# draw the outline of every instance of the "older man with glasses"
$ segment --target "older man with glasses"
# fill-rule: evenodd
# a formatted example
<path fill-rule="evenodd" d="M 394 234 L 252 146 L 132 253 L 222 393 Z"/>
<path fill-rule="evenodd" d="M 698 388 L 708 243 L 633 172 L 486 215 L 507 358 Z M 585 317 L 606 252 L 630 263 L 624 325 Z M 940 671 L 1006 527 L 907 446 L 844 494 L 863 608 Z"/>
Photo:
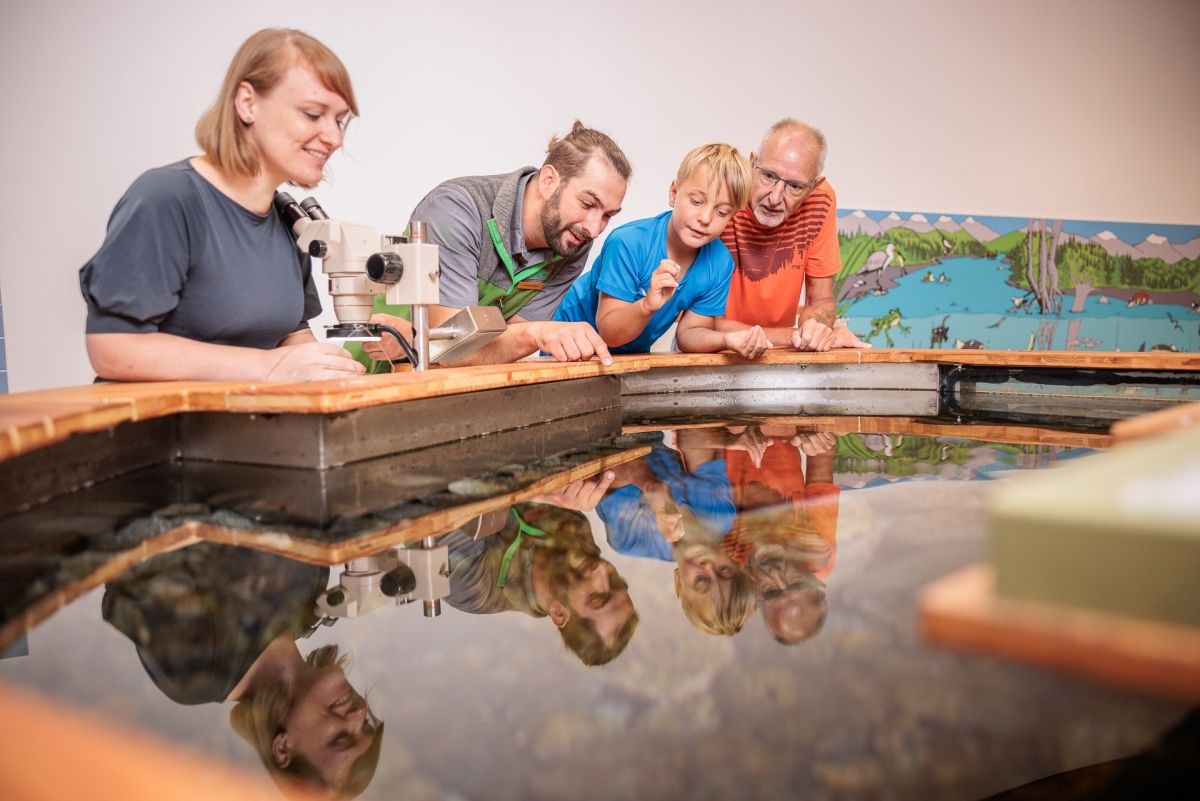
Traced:
<path fill-rule="evenodd" d="M 791 347 L 798 350 L 823 351 L 838 347 L 869 347 L 844 326 L 835 326 L 834 278 L 841 266 L 836 224 L 836 194 L 822 174 L 827 148 L 823 133 L 791 118 L 774 123 L 765 135 L 758 152 L 749 154 L 754 177 L 749 204 L 738 211 L 721 236 L 736 262 L 724 318 L 717 319 L 717 330 L 739 330 L 755 325 L 762 326 L 774 347 Z"/>

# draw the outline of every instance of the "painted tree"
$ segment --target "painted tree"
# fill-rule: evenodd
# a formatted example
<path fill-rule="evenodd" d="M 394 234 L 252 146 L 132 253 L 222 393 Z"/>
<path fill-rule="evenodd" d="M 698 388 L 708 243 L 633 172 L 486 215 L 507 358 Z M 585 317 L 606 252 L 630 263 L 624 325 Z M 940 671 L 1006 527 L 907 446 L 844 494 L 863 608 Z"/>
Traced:
<path fill-rule="evenodd" d="M 1042 263 L 1047 266 L 1044 271 L 1049 273 L 1049 284 L 1047 300 L 1050 304 L 1049 313 L 1056 314 L 1061 313 L 1061 296 L 1059 292 L 1059 273 L 1057 263 L 1057 252 L 1058 242 L 1062 227 L 1062 219 L 1052 220 L 1052 231 L 1049 237 L 1048 254 Z M 1043 240 L 1045 240 L 1045 220 L 1043 226 Z M 1047 246 L 1043 246 L 1044 251 Z"/>
<path fill-rule="evenodd" d="M 1062 220 L 1036 219 L 1030 218 L 1026 231 L 1025 252 L 1025 276 L 1030 292 L 1035 298 L 1039 311 L 1044 314 L 1058 314 L 1061 310 L 1061 300 L 1059 292 L 1059 276 L 1057 262 L 1057 241 L 1061 232 Z"/>
<path fill-rule="evenodd" d="M 1026 230 L 1026 248 L 1025 273 L 1028 287 L 1031 292 L 1035 291 L 1034 268 L 1033 243 L 1033 238 L 1037 229 L 1034 218 L 1029 218 Z"/>

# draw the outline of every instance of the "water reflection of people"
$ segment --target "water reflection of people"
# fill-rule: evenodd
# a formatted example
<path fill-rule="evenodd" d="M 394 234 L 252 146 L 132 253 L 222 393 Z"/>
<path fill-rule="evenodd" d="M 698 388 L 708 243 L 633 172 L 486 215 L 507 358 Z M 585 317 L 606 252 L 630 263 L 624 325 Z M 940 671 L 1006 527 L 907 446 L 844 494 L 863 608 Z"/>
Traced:
<path fill-rule="evenodd" d="M 596 509 L 608 530 L 609 541 L 618 552 L 676 561 L 675 587 L 686 617 L 695 627 L 710 634 L 731 635 L 739 632 L 756 607 L 762 607 L 764 624 L 778 643 L 799 643 L 819 631 L 827 614 L 824 579 L 832 569 L 836 552 L 837 497 L 840 490 L 833 482 L 834 434 L 803 432 L 793 426 L 741 426 L 737 427 L 684 429 L 674 432 L 675 449 L 659 441 L 644 459 L 619 466 L 613 488 Z"/>
<path fill-rule="evenodd" d="M 350 797 L 360 794 L 373 777 L 380 753 L 383 725 L 372 716 L 364 698 L 345 680 L 346 659 L 333 644 L 316 649 L 305 658 L 294 641 L 314 624 L 314 601 L 328 581 L 328 568 L 299 563 L 279 556 L 217 544 L 202 543 L 150 559 L 106 587 L 102 606 L 104 619 L 135 643 L 139 658 L 155 685 L 175 703 L 235 702 L 229 718 L 235 730 L 252 745 L 274 779 L 285 788 L 292 780 Z"/>
<path fill-rule="evenodd" d="M 720 545 L 731 529 L 736 514 L 722 451 L 716 449 L 694 455 L 694 462 L 685 466 L 683 455 L 658 440 L 647 457 L 617 466 L 612 489 L 596 509 L 599 516 L 605 522 L 610 544 L 621 554 L 652 557 L 675 562 L 674 586 L 685 616 L 698 630 L 717 635 L 737 634 L 756 608 L 751 578 Z"/>
<path fill-rule="evenodd" d="M 820 631 L 824 624 L 828 610 L 824 584 L 810 569 L 805 553 L 777 544 L 762 544 L 752 551 L 748 565 L 760 599 L 761 612 L 764 624 L 776 642 L 786 645 L 796 645 L 810 638 Z"/>
<path fill-rule="evenodd" d="M 516 610 L 537 618 L 549 618 L 559 631 L 565 645 L 586 665 L 604 665 L 623 652 L 639 622 L 626 583 L 611 563 L 601 558 L 586 517 L 579 512 L 545 503 L 522 503 L 511 507 L 502 531 L 475 541 L 460 530 L 449 533 L 441 542 L 450 548 L 450 605 L 462 611 L 482 615 Z"/>
<path fill-rule="evenodd" d="M 729 543 L 735 559 L 746 565 L 755 585 L 764 626 L 779 644 L 794 645 L 813 637 L 823 627 L 827 614 L 824 579 L 834 569 L 839 488 L 832 480 L 836 436 L 827 432 L 803 432 L 792 426 L 763 426 L 699 432 L 680 432 L 679 441 L 684 453 L 720 444 L 721 438 L 735 437 L 740 445 L 727 451 L 727 470 L 738 515 Z"/>

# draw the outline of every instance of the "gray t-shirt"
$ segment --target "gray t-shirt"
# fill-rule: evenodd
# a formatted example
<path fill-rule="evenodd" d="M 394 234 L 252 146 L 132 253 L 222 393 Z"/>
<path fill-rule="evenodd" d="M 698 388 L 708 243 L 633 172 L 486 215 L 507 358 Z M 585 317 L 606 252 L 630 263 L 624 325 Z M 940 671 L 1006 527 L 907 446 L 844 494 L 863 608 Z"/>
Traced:
<path fill-rule="evenodd" d="M 210 343 L 270 349 L 285 337 L 308 326 L 306 321 L 320 313 L 321 306 L 313 283 L 310 260 L 299 252 L 283 220 L 273 211 L 261 216 L 241 206 L 203 178 L 185 161 L 150 170 L 137 179 L 117 204 L 109 220 L 105 241 L 94 257 L 80 269 L 80 286 L 88 308 L 86 333 L 167 333 Z"/>
<path fill-rule="evenodd" d="M 426 223 L 431 240 L 439 246 L 440 275 L 439 292 L 441 305 L 456 308 L 475 306 L 480 302 L 478 286 L 480 255 L 484 248 L 493 249 L 492 239 L 484 237 L 478 208 L 465 188 L 452 184 L 442 184 L 430 192 L 414 209 L 411 219 Z M 583 270 L 584 259 L 572 259 L 561 265 L 552 274 L 545 287 L 517 313 L 522 319 L 533 321 L 550 320 L 570 285 Z M 522 219 L 523 199 L 529 181 L 538 174 L 534 170 L 518 184 L 511 230 L 513 242 L 505 243 L 518 268 L 543 262 L 556 255 L 549 249 L 528 250 L 526 246 Z"/>

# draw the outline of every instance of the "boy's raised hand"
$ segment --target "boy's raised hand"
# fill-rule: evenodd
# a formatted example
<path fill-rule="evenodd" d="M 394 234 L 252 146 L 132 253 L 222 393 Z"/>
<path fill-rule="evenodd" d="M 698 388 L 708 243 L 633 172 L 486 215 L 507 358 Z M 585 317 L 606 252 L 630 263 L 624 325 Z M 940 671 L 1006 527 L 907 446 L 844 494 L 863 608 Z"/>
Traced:
<path fill-rule="evenodd" d="M 644 299 L 645 305 L 648 311 L 655 312 L 662 308 L 674 293 L 678 285 L 678 277 L 680 273 L 680 266 L 671 259 L 663 259 L 652 274 L 650 286 Z"/>
<path fill-rule="evenodd" d="M 758 359 L 770 346 L 770 341 L 761 326 L 756 325 L 744 330 L 725 333 L 725 343 L 726 347 L 749 359 Z"/>

